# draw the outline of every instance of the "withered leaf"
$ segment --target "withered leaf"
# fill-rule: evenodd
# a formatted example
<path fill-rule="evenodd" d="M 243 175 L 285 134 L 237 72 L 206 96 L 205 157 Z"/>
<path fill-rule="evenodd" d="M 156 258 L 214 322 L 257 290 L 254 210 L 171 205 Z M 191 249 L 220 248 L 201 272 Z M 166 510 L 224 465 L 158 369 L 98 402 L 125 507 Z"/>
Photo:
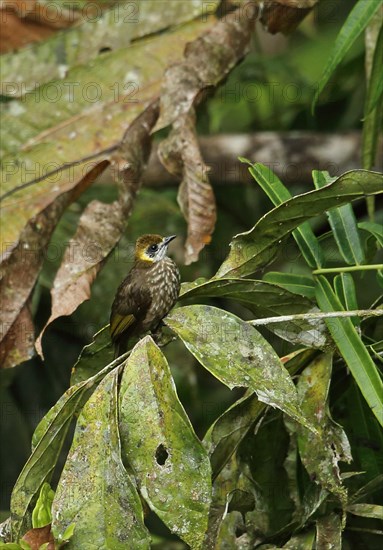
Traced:
<path fill-rule="evenodd" d="M 203 160 L 199 148 L 195 126 L 195 116 L 193 111 L 178 118 L 173 124 L 173 128 L 168 138 L 160 144 L 158 151 L 161 161 L 170 172 L 182 179 L 178 196 L 178 202 L 188 224 L 188 234 L 185 249 L 185 263 L 189 264 L 198 259 L 199 252 L 210 242 L 216 220 L 216 207 L 214 193 L 209 181 L 207 173 L 208 169 Z"/>
<path fill-rule="evenodd" d="M 3 328 L 2 339 L 0 343 L 0 351 L 4 343 L 6 350 L 7 342 L 6 337 L 9 331 L 19 316 L 32 291 L 43 263 L 45 251 L 57 223 L 67 206 L 92 183 L 95 178 L 105 169 L 109 162 L 104 160 L 95 166 L 70 190 L 61 194 L 41 212 L 29 222 L 22 232 L 18 243 L 12 250 L 1 264 L 0 275 L 0 301 L 2 305 L 2 315 L 1 319 Z M 12 357 L 18 357 L 15 349 Z M 8 363 L 8 367 L 16 365 L 12 360 L 12 364 Z"/>
<path fill-rule="evenodd" d="M 50 524 L 43 527 L 30 529 L 24 536 L 22 540 L 26 542 L 30 545 L 31 550 L 39 550 L 41 545 L 45 543 L 49 543 L 46 550 L 55 550 L 55 545 L 53 535 L 51 532 L 51 526 Z"/>
<path fill-rule="evenodd" d="M 21 363 L 31 358 L 34 354 L 34 326 L 28 304 L 25 304 L 11 327 L 7 331 L 4 340 L 1 333 L 2 344 L 0 350 L 0 364 L 2 368 L 8 368 Z M 2 323 L 1 332 L 3 332 L 6 328 Z"/>
<path fill-rule="evenodd" d="M 318 0 L 265 0 L 260 19 L 266 30 L 272 34 L 280 32 L 286 34 L 292 32 L 318 2 Z"/>
<path fill-rule="evenodd" d="M 249 2 L 227 16 L 203 34 L 185 46 L 184 59 L 180 63 L 174 64 L 166 70 L 162 85 L 160 103 L 160 117 L 154 129 L 158 130 L 167 126 L 189 111 L 203 89 L 217 85 L 244 56 L 248 50 L 258 12 L 258 8 L 254 2 Z"/>

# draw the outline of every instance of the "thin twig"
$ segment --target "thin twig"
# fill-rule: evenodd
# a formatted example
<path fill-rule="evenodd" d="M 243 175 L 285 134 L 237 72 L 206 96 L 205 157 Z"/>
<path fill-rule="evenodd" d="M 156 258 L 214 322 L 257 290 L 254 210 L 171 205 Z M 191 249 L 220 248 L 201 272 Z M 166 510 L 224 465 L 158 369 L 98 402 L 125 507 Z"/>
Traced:
<path fill-rule="evenodd" d="M 383 309 L 379 310 L 362 310 L 346 311 L 324 312 L 317 312 L 300 314 L 290 315 L 285 315 L 253 320 L 247 322 L 253 326 L 257 326 L 298 320 L 319 320 L 328 318 L 349 317 L 372 317 L 383 316 Z"/>
<path fill-rule="evenodd" d="M 356 271 L 379 270 L 383 270 L 383 264 L 369 264 L 371 265 L 366 265 L 348 266 L 342 267 L 326 268 L 314 270 L 312 273 L 315 275 L 322 274 L 331 273 L 352 272 Z"/>

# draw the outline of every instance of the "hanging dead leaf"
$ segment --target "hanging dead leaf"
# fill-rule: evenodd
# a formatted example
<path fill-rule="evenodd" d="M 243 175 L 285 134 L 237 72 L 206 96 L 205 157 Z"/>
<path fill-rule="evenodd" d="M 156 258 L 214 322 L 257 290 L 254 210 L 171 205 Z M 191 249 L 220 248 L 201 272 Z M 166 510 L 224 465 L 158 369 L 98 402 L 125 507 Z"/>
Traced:
<path fill-rule="evenodd" d="M 207 175 L 208 169 L 202 158 L 199 148 L 195 126 L 195 116 L 193 111 L 178 118 L 174 123 L 170 136 L 159 145 L 158 153 L 161 161 L 171 173 L 182 179 L 178 195 L 178 202 L 188 224 L 188 235 L 185 247 L 185 263 L 189 264 L 198 259 L 199 253 L 210 240 L 215 227 L 216 217 L 216 207 L 214 193 Z"/>
<path fill-rule="evenodd" d="M 183 61 L 171 66 L 166 70 L 162 85 L 160 103 L 160 116 L 155 127 L 154 131 L 164 128 L 189 111 L 204 89 L 215 86 L 223 79 L 247 52 L 258 14 L 258 6 L 253 2 L 249 2 L 227 16 L 202 35 L 186 45 Z"/>
<path fill-rule="evenodd" d="M 318 0 L 265 0 L 260 19 L 266 30 L 272 34 L 280 32 L 286 34 L 292 32 L 306 16 L 318 2 Z"/>
<path fill-rule="evenodd" d="M 110 163 L 105 160 L 95 166 L 83 177 L 69 190 L 57 197 L 37 216 L 30 221 L 22 232 L 18 244 L 10 251 L 1 265 L 0 274 L 0 301 L 2 305 L 1 322 L 3 329 L 2 340 L 0 344 L 0 351 L 3 345 L 8 346 L 6 336 L 18 318 L 26 302 L 29 298 L 43 263 L 45 251 L 57 223 L 67 206 L 83 192 L 106 167 Z M 16 363 L 6 365 L 13 367 Z"/>

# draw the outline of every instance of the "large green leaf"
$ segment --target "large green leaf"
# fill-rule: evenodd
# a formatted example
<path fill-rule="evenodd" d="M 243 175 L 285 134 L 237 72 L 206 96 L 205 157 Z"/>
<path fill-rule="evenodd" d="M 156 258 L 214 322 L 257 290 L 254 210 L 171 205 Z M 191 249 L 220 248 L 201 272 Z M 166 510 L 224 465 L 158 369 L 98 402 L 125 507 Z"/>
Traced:
<path fill-rule="evenodd" d="M 14 97 L 24 95 L 35 87 L 37 82 L 39 86 L 51 80 L 59 79 L 74 66 L 85 65 L 89 67 L 91 62 L 98 57 L 102 50 L 116 50 L 127 47 L 132 41 L 195 18 L 201 14 L 206 15 L 215 10 L 217 2 L 202 3 L 197 1 L 187 3 L 176 0 L 137 0 L 133 2 L 124 2 L 113 0 L 116 5 L 100 14 L 88 15 L 88 6 L 78 12 L 83 16 L 83 22 L 63 31 L 55 33 L 51 38 L 3 55 L 1 64 L 2 82 L 2 94 Z"/>
<path fill-rule="evenodd" d="M 383 174 L 361 170 L 354 170 L 341 175 L 332 183 L 323 188 L 299 195 L 273 209 L 259 220 L 253 228 L 246 232 L 236 235 L 230 244 L 231 249 L 228 256 L 214 277 L 244 277 L 269 264 L 283 249 L 282 242 L 295 229 L 302 223 L 328 210 L 369 194 L 383 193 Z"/>
<path fill-rule="evenodd" d="M 342 27 L 336 39 L 333 50 L 327 63 L 320 79 L 318 85 L 313 101 L 314 108 L 320 94 L 335 70 L 347 52 L 358 37 L 366 27 L 376 11 L 381 4 L 381 0 L 358 0 Z"/>
<path fill-rule="evenodd" d="M 365 257 L 354 213 L 351 204 L 346 204 L 327 213 L 332 231 L 340 252 L 344 258 L 345 262 L 351 265 L 357 265 L 365 263 Z M 328 172 L 324 172 L 313 170 L 313 180 L 316 188 L 320 189 L 335 180 L 329 176 Z"/>
<path fill-rule="evenodd" d="M 343 272 L 334 277 L 334 287 L 336 294 L 342 303 L 344 308 L 344 309 L 352 311 L 358 310 L 358 306 L 354 281 L 351 273 L 345 273 Z M 360 326 L 361 320 L 357 317 L 352 317 L 351 320 L 355 326 Z"/>
<path fill-rule="evenodd" d="M 181 293 L 181 302 L 189 298 L 223 297 L 232 299 L 239 302 L 249 309 L 257 318 L 261 318 L 317 311 L 316 304 L 304 296 L 293 293 L 278 285 L 262 281 L 249 279 L 222 279 L 211 280 L 189 288 Z M 280 323 L 271 323 L 266 327 L 280 337 L 292 343 L 306 346 L 322 348 L 326 346 L 326 331 L 324 323 L 320 321 L 291 320 Z"/>
<path fill-rule="evenodd" d="M 133 482 L 123 466 L 118 429 L 118 402 L 117 391 L 119 368 L 117 367 L 105 377 L 84 407 L 78 419 L 74 439 L 59 482 L 52 507 L 52 530 L 56 539 L 62 534 L 70 524 L 75 524 L 75 533 L 67 545 L 67 549 L 92 548 L 101 548 L 113 550 L 125 549 L 129 547 L 143 549 L 150 547 L 148 533 L 144 524 L 143 512 L 139 496 Z"/>
<path fill-rule="evenodd" d="M 136 477 L 142 495 L 150 507 L 169 528 L 193 548 L 201 548 L 207 524 L 211 495 L 211 469 L 207 454 L 197 437 L 176 393 L 173 379 L 165 357 L 148 335 L 136 345 L 125 365 L 120 387 L 120 428 L 124 460 L 130 465 Z"/>
<path fill-rule="evenodd" d="M 349 318 L 332 318 L 325 321 L 338 348 L 368 404 L 379 422 L 383 427 L 383 384 L 376 367 L 354 326 Z M 342 311 L 342 305 L 327 280 L 322 276 L 316 277 L 316 292 L 318 304 L 323 312 L 336 311 Z"/>
<path fill-rule="evenodd" d="M 328 413 L 328 394 L 330 385 L 332 369 L 332 354 L 323 354 L 314 360 L 304 371 L 300 376 L 297 387 L 302 409 L 318 428 L 318 434 L 314 435 L 302 426 L 298 428 L 298 447 L 302 462 L 311 476 L 325 489 L 337 496 L 345 509 L 347 501 L 347 493 L 345 488 L 342 484 L 338 463 L 341 459 L 350 463 L 351 459 L 350 447 L 346 435 L 341 427 L 332 420 Z"/>
<path fill-rule="evenodd" d="M 11 498 L 12 537 L 17 540 L 24 531 L 31 526 L 30 519 L 30 506 L 38 494 L 43 483 L 50 480 L 55 467 L 72 418 L 80 409 L 103 376 L 113 368 L 114 363 L 108 365 L 101 371 L 91 378 L 83 382 L 69 388 L 38 424 L 32 439 L 32 453 L 19 476 L 14 487 Z"/>
<path fill-rule="evenodd" d="M 268 196 L 276 207 L 292 198 L 292 195 L 271 169 L 260 163 L 252 164 L 245 159 L 239 159 L 250 164 L 249 172 Z M 321 247 L 309 223 L 305 222 L 291 233 L 308 265 L 313 268 L 322 266 L 324 261 Z"/>
<path fill-rule="evenodd" d="M 302 424 L 312 427 L 302 413 L 298 404 L 296 389 L 292 380 L 273 349 L 264 337 L 249 324 L 232 314 L 211 306 L 193 305 L 178 308 L 174 310 L 163 320 L 181 339 L 189 351 L 196 357 L 199 362 L 217 378 L 230 388 L 241 386 L 250 388 L 256 392 L 259 400 L 267 404 L 280 409 Z"/>

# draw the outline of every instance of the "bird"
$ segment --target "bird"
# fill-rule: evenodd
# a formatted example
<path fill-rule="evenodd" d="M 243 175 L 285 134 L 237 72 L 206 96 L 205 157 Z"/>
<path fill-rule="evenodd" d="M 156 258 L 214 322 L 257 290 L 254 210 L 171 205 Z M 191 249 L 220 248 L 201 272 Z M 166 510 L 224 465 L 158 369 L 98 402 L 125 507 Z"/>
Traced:
<path fill-rule="evenodd" d="M 155 331 L 165 316 L 176 303 L 180 289 L 180 274 L 177 266 L 174 261 L 167 256 L 168 245 L 177 235 L 172 235 L 165 237 L 155 234 L 147 234 L 138 238 L 136 242 L 134 264 L 127 276 L 122 282 L 118 288 L 112 305 L 110 319 L 110 331 L 111 339 L 115 347 L 115 358 L 128 350 L 128 344 L 132 337 L 139 336 L 148 331 Z"/>

